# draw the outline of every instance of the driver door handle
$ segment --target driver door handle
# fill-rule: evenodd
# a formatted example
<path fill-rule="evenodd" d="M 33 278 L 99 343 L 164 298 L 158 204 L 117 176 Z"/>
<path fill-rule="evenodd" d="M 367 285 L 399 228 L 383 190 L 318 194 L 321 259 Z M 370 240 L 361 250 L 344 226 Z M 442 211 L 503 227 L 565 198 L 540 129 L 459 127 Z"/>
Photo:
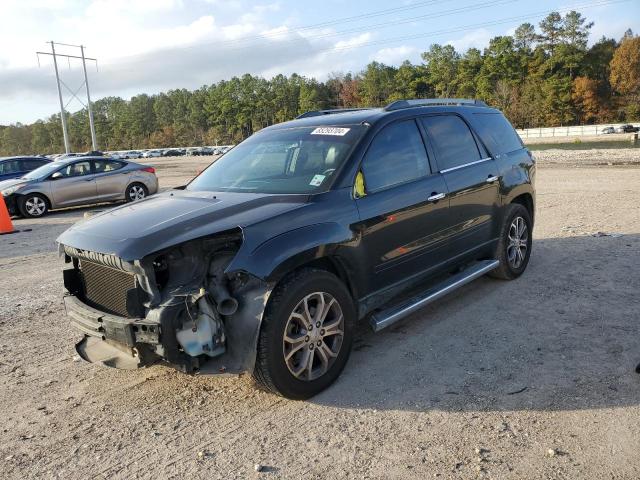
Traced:
<path fill-rule="evenodd" d="M 428 201 L 433 202 L 443 199 L 447 196 L 446 195 L 445 193 L 437 193 L 433 192 L 427 199 Z"/>
<path fill-rule="evenodd" d="M 500 178 L 497 176 L 490 175 L 486 180 L 487 183 L 492 183 L 498 180 Z"/>

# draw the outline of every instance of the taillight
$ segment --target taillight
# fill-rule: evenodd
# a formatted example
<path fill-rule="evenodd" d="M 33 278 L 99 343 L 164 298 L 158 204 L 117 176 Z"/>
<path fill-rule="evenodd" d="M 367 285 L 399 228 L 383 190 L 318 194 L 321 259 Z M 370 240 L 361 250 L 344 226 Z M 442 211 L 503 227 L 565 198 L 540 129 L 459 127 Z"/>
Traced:
<path fill-rule="evenodd" d="M 147 167 L 143 169 L 142 170 L 142 171 L 150 173 L 155 174 L 155 168 L 151 167 Z"/>

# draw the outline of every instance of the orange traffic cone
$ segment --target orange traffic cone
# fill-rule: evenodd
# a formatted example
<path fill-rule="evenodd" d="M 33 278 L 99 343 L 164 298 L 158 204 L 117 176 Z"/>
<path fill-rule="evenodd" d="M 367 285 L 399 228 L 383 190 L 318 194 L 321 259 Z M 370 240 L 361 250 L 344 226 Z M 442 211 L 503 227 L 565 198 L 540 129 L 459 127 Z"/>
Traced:
<path fill-rule="evenodd" d="M 5 234 L 15 233 L 16 231 L 13 226 L 10 216 L 3 197 L 0 195 L 1 200 L 0 203 L 0 235 Z"/>

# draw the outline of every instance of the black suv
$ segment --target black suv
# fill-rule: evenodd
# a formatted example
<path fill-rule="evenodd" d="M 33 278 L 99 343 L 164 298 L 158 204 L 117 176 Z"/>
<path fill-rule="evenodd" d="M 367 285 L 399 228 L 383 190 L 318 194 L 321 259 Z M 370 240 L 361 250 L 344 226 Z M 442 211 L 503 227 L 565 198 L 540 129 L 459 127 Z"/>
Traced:
<path fill-rule="evenodd" d="M 501 279 L 514 279 L 525 271 L 531 250 L 535 199 L 533 158 L 503 114 L 481 102 L 460 99 L 400 100 L 384 108 L 309 112 L 292 121 L 263 129 L 217 160 L 186 186 L 99 214 L 68 229 L 57 239 L 68 267 L 64 271 L 66 309 L 72 323 L 85 335 L 76 348 L 83 359 L 121 368 L 134 368 L 162 361 L 191 374 L 207 374 L 251 372 L 259 385 L 290 398 L 308 398 L 334 382 L 347 362 L 357 320 L 366 318 L 375 332 L 386 327 L 428 303 L 486 273 Z"/>

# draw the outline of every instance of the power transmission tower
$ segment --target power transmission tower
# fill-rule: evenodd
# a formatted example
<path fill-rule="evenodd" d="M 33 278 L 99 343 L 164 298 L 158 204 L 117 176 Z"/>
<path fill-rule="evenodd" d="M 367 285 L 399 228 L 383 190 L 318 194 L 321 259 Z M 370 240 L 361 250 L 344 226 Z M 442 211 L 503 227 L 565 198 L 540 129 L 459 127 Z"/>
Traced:
<path fill-rule="evenodd" d="M 88 112 L 93 150 L 97 150 L 97 144 L 94 123 L 86 65 L 87 60 L 96 62 L 97 68 L 97 59 L 84 56 L 84 45 L 72 45 L 50 41 L 51 49 L 51 53 L 45 52 L 36 52 L 39 64 L 40 63 L 39 56 L 44 55 L 52 56 L 57 84 L 57 88 L 60 106 L 61 120 L 62 125 L 65 149 L 66 153 L 70 153 L 69 139 L 68 134 L 65 112 L 65 108 L 74 98 L 87 108 Z M 83 84 L 74 91 L 69 88 L 60 78 L 57 61 L 57 57 L 64 57 L 68 59 L 81 59 L 83 68 L 84 78 Z M 56 45 L 79 48 L 81 56 L 70 55 L 57 53 L 55 50 Z M 65 87 L 71 95 L 71 99 L 64 105 L 61 85 Z M 77 93 L 85 85 L 87 100 L 87 104 L 78 98 Z"/>

